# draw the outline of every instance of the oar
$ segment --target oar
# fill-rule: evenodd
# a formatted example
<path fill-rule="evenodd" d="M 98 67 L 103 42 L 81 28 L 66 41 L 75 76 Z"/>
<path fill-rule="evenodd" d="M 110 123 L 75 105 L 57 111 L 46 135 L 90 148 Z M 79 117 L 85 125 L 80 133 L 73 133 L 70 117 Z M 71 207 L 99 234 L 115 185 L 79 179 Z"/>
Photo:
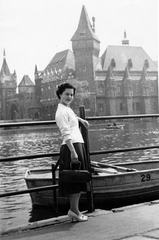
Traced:
<path fill-rule="evenodd" d="M 91 167 L 91 171 L 92 170 L 96 172 L 100 172 L 110 174 L 117 174 L 118 173 L 115 169 L 113 170 L 104 168 L 100 168 L 99 166 L 95 167 Z M 93 166 L 94 166 L 94 165 L 93 164 Z"/>
<path fill-rule="evenodd" d="M 107 164 L 99 162 L 91 161 L 91 162 L 97 166 L 102 167 L 108 167 L 113 168 L 120 171 L 128 171 L 126 172 L 138 171 L 136 169 L 132 168 L 128 168 L 112 165 L 114 164 Z"/>

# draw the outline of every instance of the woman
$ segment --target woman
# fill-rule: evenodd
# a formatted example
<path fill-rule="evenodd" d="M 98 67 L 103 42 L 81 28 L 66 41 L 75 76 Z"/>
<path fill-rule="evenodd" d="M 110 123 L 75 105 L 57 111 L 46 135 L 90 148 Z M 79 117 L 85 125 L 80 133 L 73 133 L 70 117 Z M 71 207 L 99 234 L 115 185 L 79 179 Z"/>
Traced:
<path fill-rule="evenodd" d="M 62 139 L 62 144 L 60 150 L 60 171 L 64 169 L 70 169 L 70 163 L 80 161 L 81 165 L 80 169 L 86 169 L 85 164 L 86 155 L 84 146 L 84 142 L 79 128 L 79 120 L 87 129 L 89 125 L 87 121 L 76 116 L 72 109 L 71 110 L 70 105 L 73 100 L 75 94 L 75 90 L 74 86 L 69 83 L 65 83 L 58 86 L 56 93 L 60 101 L 56 113 L 55 117 L 56 123 L 61 133 Z M 82 214 L 79 210 L 79 202 L 80 196 L 82 191 L 86 191 L 86 184 L 80 183 L 61 183 L 59 177 L 59 194 L 62 196 L 69 196 L 70 204 L 70 209 L 68 212 L 68 216 L 71 220 L 75 219 L 78 221 L 87 221 L 88 217 Z"/>

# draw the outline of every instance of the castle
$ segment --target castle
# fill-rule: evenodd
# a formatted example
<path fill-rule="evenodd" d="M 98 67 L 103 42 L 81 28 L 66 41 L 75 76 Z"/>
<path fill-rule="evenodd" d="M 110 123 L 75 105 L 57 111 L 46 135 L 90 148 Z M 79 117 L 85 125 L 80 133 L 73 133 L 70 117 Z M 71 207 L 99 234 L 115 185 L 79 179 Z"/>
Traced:
<path fill-rule="evenodd" d="M 105 115 L 109 116 L 116 115 L 121 115 L 152 114 L 158 113 L 158 68 L 157 63 L 153 61 L 143 49 L 142 47 L 130 46 L 125 32 L 121 45 L 117 46 L 109 45 L 100 58 L 100 49 L 100 41 L 97 36 L 95 30 L 95 20 L 94 16 L 91 23 L 85 7 L 83 5 L 77 29 L 71 38 L 72 44 L 72 51 L 68 49 L 57 53 L 48 64 L 43 71 L 39 71 L 35 65 L 35 85 L 25 76 L 27 84 L 21 82 L 19 88 L 21 91 L 21 99 L 23 96 L 23 103 L 27 102 L 26 111 L 22 111 L 22 101 L 14 99 L 14 108 L 13 103 L 9 103 L 9 97 L 4 101 L 4 88 L 9 89 L 15 89 L 16 83 L 16 73 L 10 75 L 10 82 L 14 83 L 14 87 L 7 88 L 7 77 L 9 73 L 3 61 L 3 63 L 0 75 L 0 89 L 1 113 L 7 110 L 6 119 L 13 117 L 15 109 L 20 118 L 29 117 L 33 119 L 39 118 L 45 120 L 54 119 L 54 115 L 56 110 L 57 105 L 56 88 L 60 83 L 68 81 L 73 83 L 77 88 L 77 95 L 75 103 L 73 107 L 77 109 L 80 104 L 84 104 L 86 111 L 86 116 L 92 116 L 96 115 L 100 116 Z M 5 81 L 6 85 L 4 86 Z"/>

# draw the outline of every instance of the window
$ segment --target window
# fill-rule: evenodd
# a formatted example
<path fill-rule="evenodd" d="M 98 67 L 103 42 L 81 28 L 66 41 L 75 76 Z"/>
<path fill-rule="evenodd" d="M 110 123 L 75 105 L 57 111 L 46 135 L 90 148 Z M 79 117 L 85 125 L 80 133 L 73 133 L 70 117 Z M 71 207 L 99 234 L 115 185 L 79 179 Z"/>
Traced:
<path fill-rule="evenodd" d="M 138 94 L 140 93 L 140 87 L 141 86 L 137 85 L 135 87 L 135 93 Z"/>
<path fill-rule="evenodd" d="M 123 111 L 124 109 L 124 104 L 122 103 L 120 103 L 120 111 Z"/>
<path fill-rule="evenodd" d="M 80 37 L 84 37 L 85 35 L 85 31 L 83 32 L 79 32 L 79 35 Z"/>
<path fill-rule="evenodd" d="M 135 103 L 133 103 L 133 112 L 135 109 Z"/>
<path fill-rule="evenodd" d="M 156 87 L 152 86 L 149 88 L 151 89 L 151 93 L 155 93 L 155 88 Z"/>
<path fill-rule="evenodd" d="M 99 103 L 98 106 L 98 111 L 100 112 L 104 112 L 104 105 L 101 103 Z"/>
<path fill-rule="evenodd" d="M 136 110 L 139 111 L 140 109 L 140 102 L 137 102 L 136 105 Z"/>
<path fill-rule="evenodd" d="M 157 102 L 153 102 L 153 110 L 157 110 Z"/>
<path fill-rule="evenodd" d="M 117 86 L 116 89 L 116 91 L 117 93 L 121 93 L 121 86 Z"/>
<path fill-rule="evenodd" d="M 104 93 L 104 88 L 103 84 L 100 84 L 99 87 L 99 94 L 103 95 Z"/>
<path fill-rule="evenodd" d="M 140 111 L 141 107 L 140 106 L 140 102 L 134 102 L 133 105 L 133 111 Z"/>

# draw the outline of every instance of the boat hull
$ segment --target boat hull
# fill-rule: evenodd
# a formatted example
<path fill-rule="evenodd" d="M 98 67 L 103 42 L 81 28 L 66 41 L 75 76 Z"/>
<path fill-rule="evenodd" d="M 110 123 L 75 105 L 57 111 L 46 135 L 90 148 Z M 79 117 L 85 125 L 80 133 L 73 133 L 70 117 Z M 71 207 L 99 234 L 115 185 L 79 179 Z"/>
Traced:
<path fill-rule="evenodd" d="M 128 172 L 115 174 L 99 175 L 93 175 L 92 183 L 93 187 L 93 193 L 94 203 L 95 207 L 101 206 L 110 207 L 119 206 L 134 203 L 149 201 L 159 199 L 159 161 L 150 161 L 152 162 L 133 163 L 125 164 L 121 164 L 120 166 L 136 168 L 139 171 L 133 172 Z M 28 189 L 32 188 L 52 185 L 51 170 L 47 170 L 50 177 L 46 177 L 45 170 L 40 170 L 42 171 L 37 174 L 41 177 L 32 177 L 31 173 L 29 177 L 26 175 L 25 179 Z M 30 194 L 33 205 L 54 206 L 53 194 L 53 190 L 46 190 L 48 191 L 36 192 Z M 64 206 L 69 204 L 69 198 L 63 198 L 58 196 L 58 189 L 57 191 L 58 201 L 58 205 L 62 205 Z M 80 205 L 83 206 L 87 205 L 87 194 L 82 194 L 80 201 Z M 58 177 L 57 180 L 58 183 Z"/>

